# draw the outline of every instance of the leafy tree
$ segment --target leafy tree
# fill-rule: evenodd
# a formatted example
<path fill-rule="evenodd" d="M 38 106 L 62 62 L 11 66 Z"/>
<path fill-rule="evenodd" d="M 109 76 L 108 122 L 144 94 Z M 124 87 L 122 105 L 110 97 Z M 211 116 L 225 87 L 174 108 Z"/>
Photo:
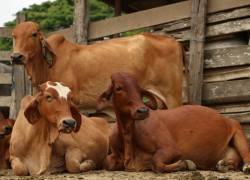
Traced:
<path fill-rule="evenodd" d="M 56 0 L 52 2 L 49 1 L 45 2 L 40 5 L 34 4 L 28 8 L 24 8 L 20 13 L 25 13 L 27 21 L 34 21 L 40 24 L 41 30 L 46 33 L 71 26 L 73 22 L 74 0 Z M 102 19 L 113 16 L 113 9 L 104 3 L 99 0 L 89 0 L 90 10 L 90 21 L 94 21 Z M 0 50 L 9 50 L 12 45 L 12 40 L 8 38 L 0 38 Z M 5 23 L 5 27 L 14 27 L 16 23 L 15 24 L 15 20 L 11 21 Z"/>

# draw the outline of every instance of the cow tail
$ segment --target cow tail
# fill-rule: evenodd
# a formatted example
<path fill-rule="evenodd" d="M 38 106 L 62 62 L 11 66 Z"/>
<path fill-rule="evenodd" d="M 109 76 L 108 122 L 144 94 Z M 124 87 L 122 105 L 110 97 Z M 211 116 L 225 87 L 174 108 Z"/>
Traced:
<path fill-rule="evenodd" d="M 189 78 L 188 75 L 189 71 L 188 66 L 188 60 L 186 56 L 185 50 L 183 45 L 181 45 L 182 51 L 182 56 L 184 68 L 185 78 L 186 76 L 186 81 L 187 89 L 186 87 L 187 95 L 187 102 L 189 105 L 189 84 L 188 86 L 189 82 Z"/>

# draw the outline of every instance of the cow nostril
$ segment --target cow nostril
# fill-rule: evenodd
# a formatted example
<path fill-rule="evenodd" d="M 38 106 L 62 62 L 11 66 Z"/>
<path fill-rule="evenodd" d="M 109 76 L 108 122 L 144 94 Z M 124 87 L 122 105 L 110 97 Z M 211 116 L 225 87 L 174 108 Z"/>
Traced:
<path fill-rule="evenodd" d="M 63 120 L 63 126 L 66 128 L 74 128 L 76 124 L 76 121 L 72 119 L 65 119 L 67 120 Z"/>
<path fill-rule="evenodd" d="M 142 114 L 148 113 L 149 111 L 149 109 L 145 107 L 140 107 L 142 108 L 137 109 L 137 113 Z"/>
<path fill-rule="evenodd" d="M 8 133 L 6 134 L 11 133 L 12 129 L 12 127 L 10 126 L 6 126 L 4 129 L 5 133 Z"/>
<path fill-rule="evenodd" d="M 22 54 L 18 53 L 14 53 L 11 55 L 11 59 L 14 60 L 22 60 L 22 59 L 24 56 Z"/>

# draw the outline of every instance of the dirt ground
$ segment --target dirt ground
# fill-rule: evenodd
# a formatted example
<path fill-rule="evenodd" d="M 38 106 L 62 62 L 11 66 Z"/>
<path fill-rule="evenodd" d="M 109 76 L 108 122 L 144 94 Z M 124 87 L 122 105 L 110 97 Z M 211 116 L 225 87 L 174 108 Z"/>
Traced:
<path fill-rule="evenodd" d="M 212 171 L 201 171 L 181 172 L 160 174 L 156 174 L 151 172 L 139 172 L 141 173 L 133 172 L 126 172 L 122 171 L 110 172 L 102 170 L 103 171 L 92 171 L 87 173 L 79 174 L 63 174 L 53 175 L 33 176 L 29 176 L 21 177 L 13 176 L 11 171 L 9 170 L 3 170 L 5 171 L 0 171 L 0 180 L 15 180 L 19 179 L 24 180 L 49 180 L 54 179 L 59 180 L 63 179 L 70 180 L 80 179 L 85 180 L 155 180 L 153 179 L 160 180 L 243 180 L 248 179 L 250 180 L 250 175 L 246 175 L 241 172 L 236 172 L 220 173 Z"/>

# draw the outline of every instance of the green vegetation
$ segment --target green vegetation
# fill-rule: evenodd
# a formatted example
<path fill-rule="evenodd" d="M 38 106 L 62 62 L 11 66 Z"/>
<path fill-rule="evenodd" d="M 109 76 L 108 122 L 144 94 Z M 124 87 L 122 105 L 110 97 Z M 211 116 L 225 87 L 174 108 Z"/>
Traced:
<path fill-rule="evenodd" d="M 42 3 L 41 5 L 35 5 L 37 4 L 32 5 L 28 8 L 24 8 L 21 12 L 21 13 L 25 13 L 27 20 L 32 21 L 39 23 L 43 32 L 49 32 L 68 27 L 73 24 L 73 17 L 74 5 L 73 0 L 56 0 L 52 2 L 50 2 L 50 1 Z M 90 21 L 94 21 L 102 19 L 113 16 L 113 9 L 99 0 L 90 0 Z M 1 38 L 0 41 L 0 50 L 7 50 L 11 49 L 12 43 L 11 39 L 7 38 Z M 16 23 L 14 22 L 16 21 L 5 22 L 5 27 L 14 27 Z"/>

